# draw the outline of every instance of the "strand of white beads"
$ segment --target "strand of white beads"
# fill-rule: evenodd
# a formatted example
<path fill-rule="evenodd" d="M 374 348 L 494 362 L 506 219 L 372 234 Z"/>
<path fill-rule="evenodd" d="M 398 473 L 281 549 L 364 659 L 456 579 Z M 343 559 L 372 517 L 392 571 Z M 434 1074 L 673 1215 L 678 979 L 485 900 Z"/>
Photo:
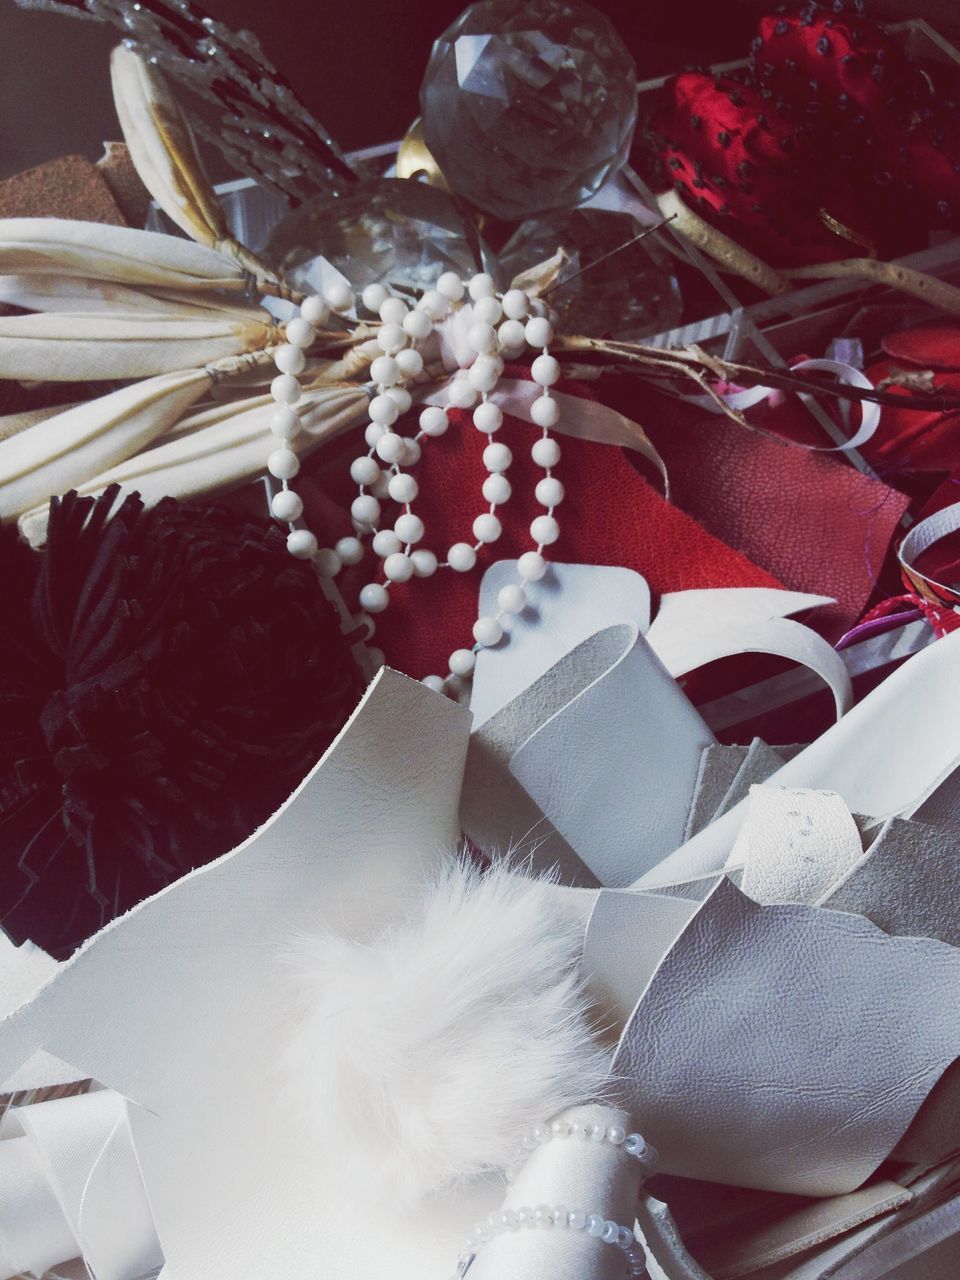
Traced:
<path fill-rule="evenodd" d="M 268 470 L 283 484 L 270 505 L 275 517 L 289 523 L 288 550 L 298 558 L 313 559 L 322 574 L 334 577 L 346 566 L 362 562 L 367 538 L 381 563 L 382 580 L 370 581 L 360 590 L 358 623 L 365 627 L 367 640 L 375 633 L 374 616 L 389 607 L 391 585 L 434 575 L 440 568 L 462 573 L 472 571 L 482 548 L 497 542 L 503 531 L 497 508 L 510 499 L 512 488 L 506 474 L 513 460 L 510 448 L 493 438 L 502 425 L 504 413 L 490 398 L 502 373 L 505 356 L 516 358 L 527 345 L 541 350 L 532 367 L 533 378 L 542 389 L 530 412 L 543 434 L 533 445 L 532 457 L 545 473 L 536 488 L 536 498 L 547 511 L 533 520 L 529 530 L 535 547 L 518 559 L 518 582 L 499 591 L 497 613 L 476 618 L 472 646 L 451 653 L 448 676 L 426 676 L 424 684 L 455 696 L 472 673 L 479 650 L 501 642 L 504 619 L 526 607 L 528 585 L 543 578 L 547 567 L 544 550 L 560 536 L 554 510 L 564 498 L 563 486 L 552 474 L 561 450 L 549 432 L 560 416 L 550 389 L 559 377 L 559 365 L 548 349 L 554 329 L 544 316 L 530 314 L 535 305 L 524 291 L 513 289 L 498 298 L 492 278 L 483 272 L 466 283 L 449 271 L 411 308 L 380 283 L 368 285 L 361 295 L 363 306 L 381 319 L 376 340 L 382 354 L 371 362 L 370 421 L 364 434 L 368 452 L 352 461 L 349 471 L 359 491 L 351 506 L 353 533 L 339 539 L 333 548 L 320 548 L 313 532 L 298 526 L 304 504 L 289 485 L 300 466 L 290 442 L 301 428 L 297 405 L 303 391 L 297 378 L 305 366 L 305 352 L 331 311 L 348 312 L 355 304 L 354 292 L 343 281 L 332 285 L 321 298 L 309 297 L 286 327 L 286 342 L 274 353 L 278 372 L 270 390 L 278 405 L 270 426 L 280 442 L 267 459 Z M 410 470 L 420 460 L 423 444 L 449 430 L 449 414 L 440 406 L 428 406 L 420 413 L 418 435 L 406 439 L 392 428 L 413 402 L 405 383 L 421 374 L 424 360 L 417 347 L 454 308 L 469 304 L 472 312 L 467 339 L 469 354 L 448 387 L 448 406 L 472 411 L 473 425 L 488 438 L 482 457 L 488 474 L 481 489 L 486 507 L 471 523 L 472 539 L 453 543 L 442 561 L 435 551 L 420 545 L 427 533 L 423 522 L 412 509 L 420 488 Z M 383 503 L 388 499 L 403 508 L 391 527 L 382 525 Z"/>

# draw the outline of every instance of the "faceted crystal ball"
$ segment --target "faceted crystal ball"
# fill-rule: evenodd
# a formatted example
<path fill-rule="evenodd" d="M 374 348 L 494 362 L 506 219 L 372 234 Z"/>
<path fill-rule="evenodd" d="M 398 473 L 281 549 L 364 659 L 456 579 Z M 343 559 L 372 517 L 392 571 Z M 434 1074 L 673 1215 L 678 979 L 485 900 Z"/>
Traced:
<path fill-rule="evenodd" d="M 424 138 L 453 190 L 495 217 L 514 220 L 545 211 L 574 206 L 590 196 L 626 158 L 637 118 L 636 66 L 609 19 L 578 0 L 485 0 L 470 7 L 435 43 L 421 90 Z"/>
<path fill-rule="evenodd" d="M 328 283 L 342 275 L 357 289 L 378 281 L 414 290 L 431 288 L 441 273 L 451 270 L 468 278 L 480 270 L 479 245 L 452 198 L 447 193 L 418 181 L 374 178 L 358 183 L 348 194 L 338 197 L 320 196 L 305 202 L 275 225 L 263 256 L 296 286 L 306 291 L 322 292 Z"/>

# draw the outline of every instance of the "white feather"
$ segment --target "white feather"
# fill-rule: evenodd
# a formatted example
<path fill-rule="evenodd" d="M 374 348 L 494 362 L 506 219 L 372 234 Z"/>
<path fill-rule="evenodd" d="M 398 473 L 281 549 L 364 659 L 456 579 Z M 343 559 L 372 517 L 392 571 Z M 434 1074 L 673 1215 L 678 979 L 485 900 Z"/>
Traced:
<path fill-rule="evenodd" d="M 282 1059 L 287 1097 L 316 1129 L 317 1141 L 342 1153 L 346 1174 L 404 1204 L 451 1184 L 510 1164 L 523 1132 L 567 1107 L 603 1096 L 608 1060 L 595 1037 L 577 974 L 583 932 L 555 903 L 551 884 L 494 868 L 483 874 L 463 862 L 448 863 L 407 918 L 367 944 L 323 931 L 294 943 L 289 956 L 299 1014 Z"/>

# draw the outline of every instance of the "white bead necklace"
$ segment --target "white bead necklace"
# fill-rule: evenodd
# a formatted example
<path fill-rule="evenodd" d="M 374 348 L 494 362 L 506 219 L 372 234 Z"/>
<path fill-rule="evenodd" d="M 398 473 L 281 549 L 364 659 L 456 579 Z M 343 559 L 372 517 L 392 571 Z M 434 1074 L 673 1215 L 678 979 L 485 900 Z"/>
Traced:
<path fill-rule="evenodd" d="M 350 508 L 354 532 L 339 539 L 333 548 L 321 548 L 313 532 L 297 526 L 304 504 L 289 484 L 299 470 L 299 459 L 289 444 L 301 427 L 296 407 L 302 391 L 297 377 L 306 366 L 306 351 L 331 312 L 348 312 L 355 304 L 354 291 L 338 281 L 320 297 L 308 297 L 285 329 L 286 342 L 274 353 L 278 374 L 270 386 L 277 408 L 269 425 L 278 442 L 267 458 L 267 469 L 283 486 L 270 502 L 273 516 L 288 524 L 287 550 L 296 558 L 313 560 L 323 576 L 336 577 L 344 566 L 360 564 L 366 553 L 364 538 L 382 563 L 383 581 L 370 581 L 358 594 L 368 640 L 375 631 L 374 615 L 389 607 L 391 586 L 447 569 L 464 574 L 474 568 L 479 550 L 498 541 L 503 529 L 497 511 L 513 492 L 506 474 L 512 462 L 511 449 L 493 438 L 503 423 L 503 412 L 490 398 L 502 373 L 504 356 L 516 358 L 528 345 L 540 351 L 530 370 L 541 391 L 529 414 L 542 433 L 530 449 L 533 460 L 545 472 L 534 492 L 544 511 L 529 525 L 533 547 L 517 560 L 518 581 L 500 589 L 496 613 L 478 617 L 473 627 L 473 645 L 450 654 L 448 676 L 428 675 L 422 683 L 456 697 L 473 672 L 478 650 L 498 644 L 504 635 L 503 619 L 526 608 L 529 585 L 542 579 L 548 566 L 543 551 L 560 537 L 555 511 L 564 498 L 563 484 L 552 474 L 562 452 L 549 432 L 559 419 L 558 403 L 549 390 L 561 376 L 558 361 L 548 352 L 554 329 L 547 316 L 534 314 L 540 304 L 518 288 L 497 296 L 491 276 L 481 273 L 466 284 L 450 271 L 411 308 L 380 284 L 370 284 L 362 292 L 363 307 L 381 317 L 376 340 L 382 354 L 370 366 L 373 389 L 365 438 L 369 451 L 351 462 L 350 473 L 359 490 Z M 450 426 L 446 410 L 429 405 L 420 412 L 418 435 L 406 439 L 392 429 L 399 417 L 410 409 L 413 399 L 405 384 L 421 374 L 424 360 L 416 344 L 429 337 L 436 324 L 465 303 L 468 294 L 473 312 L 466 342 L 471 352 L 447 388 L 448 406 L 472 410 L 473 425 L 489 439 L 482 456 L 488 474 L 481 489 L 487 508 L 473 520 L 470 539 L 453 543 L 443 558 L 421 545 L 427 532 L 413 508 L 420 487 L 411 472 L 428 440 L 442 436 Z M 396 502 L 403 510 L 389 528 L 382 521 L 384 500 Z"/>

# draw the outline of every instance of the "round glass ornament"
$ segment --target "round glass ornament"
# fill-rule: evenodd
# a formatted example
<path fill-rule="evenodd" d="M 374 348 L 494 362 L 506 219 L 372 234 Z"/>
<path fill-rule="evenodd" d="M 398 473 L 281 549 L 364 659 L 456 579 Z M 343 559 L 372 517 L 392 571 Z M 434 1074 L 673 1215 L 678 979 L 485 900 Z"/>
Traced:
<path fill-rule="evenodd" d="M 423 136 L 452 190 L 498 218 L 516 220 L 541 212 L 575 206 L 593 194 L 626 160 L 637 118 L 636 65 L 609 19 L 579 0 L 481 0 L 466 10 L 435 42 L 421 89 Z"/>
<path fill-rule="evenodd" d="M 311 198 L 281 220 L 274 228 L 265 252 L 266 259 L 300 290 L 322 294 L 330 280 L 347 278 L 359 292 L 368 283 L 384 281 L 395 287 L 420 290 L 431 288 L 442 273 L 450 270 L 469 279 L 479 268 L 479 246 L 452 198 L 445 192 L 420 181 L 377 178 L 360 182 L 344 196 Z"/>

